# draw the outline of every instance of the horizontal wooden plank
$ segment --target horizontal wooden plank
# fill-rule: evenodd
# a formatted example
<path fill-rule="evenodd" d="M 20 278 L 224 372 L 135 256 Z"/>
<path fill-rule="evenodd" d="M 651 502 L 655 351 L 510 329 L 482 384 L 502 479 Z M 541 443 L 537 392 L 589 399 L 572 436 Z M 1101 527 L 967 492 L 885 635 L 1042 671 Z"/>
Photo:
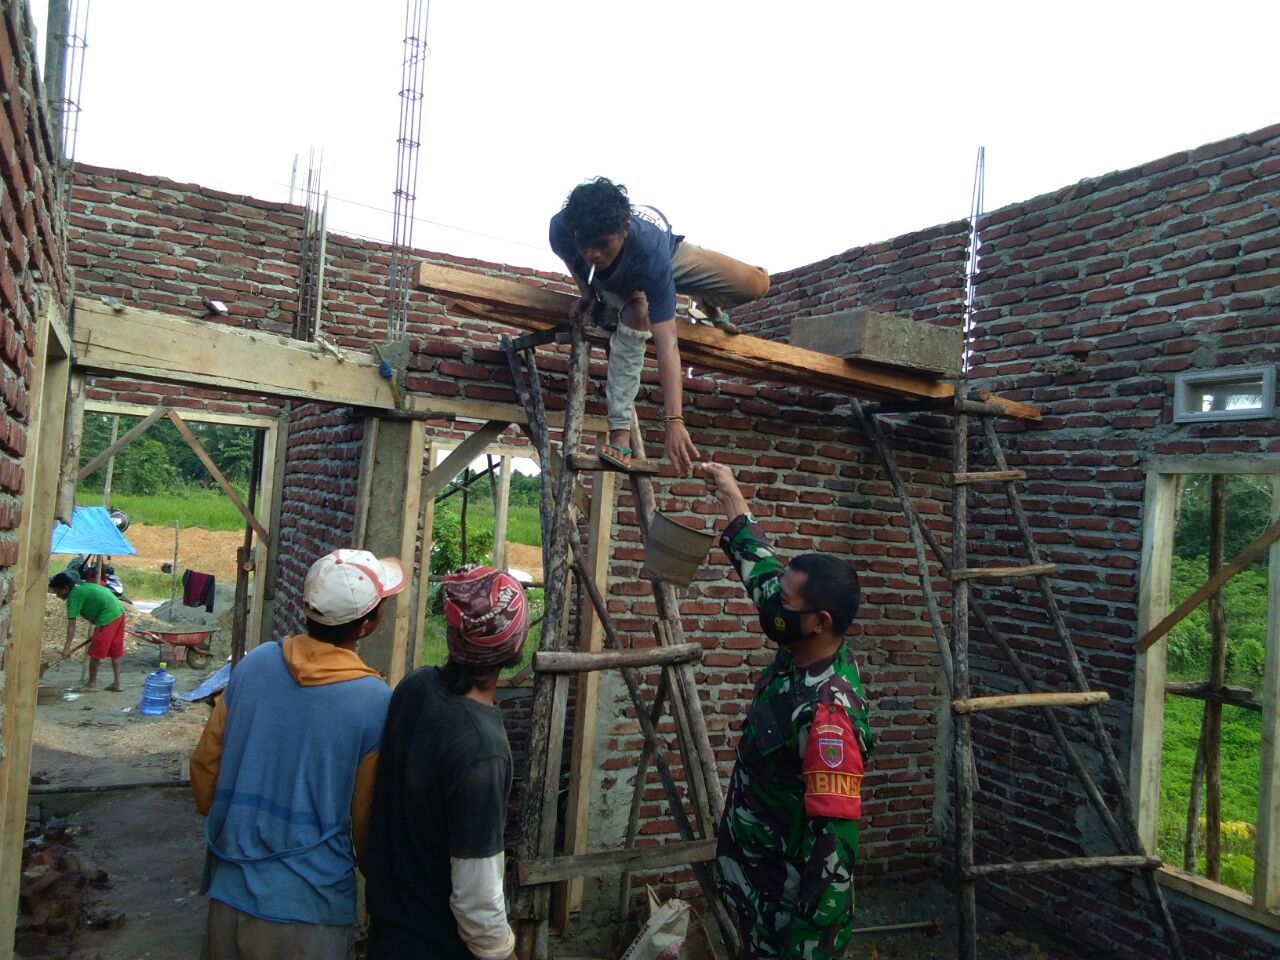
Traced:
<path fill-rule="evenodd" d="M 956 485 L 976 484 L 994 482 L 1004 482 L 1024 480 L 1027 476 L 1025 472 L 1020 470 L 1003 470 L 1001 471 L 973 472 L 957 473 L 952 475 L 952 482 Z"/>
<path fill-rule="evenodd" d="M 965 568 L 952 570 L 950 575 L 952 580 L 964 580 L 1029 577 L 1047 575 L 1053 575 L 1057 568 L 1055 564 L 1045 563 L 1017 566 L 1000 566 Z"/>
<path fill-rule="evenodd" d="M 549 883 L 585 876 L 611 875 L 625 871 L 635 872 L 661 869 L 710 861 L 715 858 L 716 844 L 714 840 L 681 841 L 650 846 L 518 862 L 517 873 L 520 885 L 525 886 Z"/>
<path fill-rule="evenodd" d="M 1001 875 L 1025 875 L 1050 872 L 1111 868 L 1124 869 L 1157 869 L 1164 863 L 1160 857 L 1143 855 L 1115 855 L 1107 856 L 1078 857 L 979 865 L 962 870 L 966 880 Z"/>
<path fill-rule="evenodd" d="M 538 651 L 534 657 L 534 671 L 546 673 L 593 671 L 624 667 L 640 668 L 697 661 L 701 659 L 703 648 L 699 643 L 686 643 L 667 647 L 642 648 L 625 650 L 578 651 Z"/>
<path fill-rule="evenodd" d="M 571 469 L 584 472 L 605 471 L 632 474 L 656 475 L 661 473 L 662 465 L 661 461 L 632 458 L 630 469 L 624 470 L 594 455 L 574 454 L 570 456 Z"/>
<path fill-rule="evenodd" d="M 954 387 L 931 376 L 832 357 L 786 344 L 745 335 L 730 334 L 710 324 L 695 324 L 677 318 L 676 326 L 682 361 L 696 367 L 755 378 L 760 381 L 795 385 L 872 398 L 925 398 L 953 396 Z M 528 330 L 544 330 L 564 322 L 574 296 L 509 278 L 479 274 L 471 271 L 425 263 L 419 266 L 418 286 L 454 301 L 449 305 L 498 323 Z M 991 401 L 1019 418 L 1039 419 L 1038 408 L 992 396 Z M 603 339 L 603 332 L 591 331 L 594 339 Z"/>
<path fill-rule="evenodd" d="M 1174 695 L 1205 701 L 1222 703 L 1258 712 L 1262 711 L 1263 705 L 1260 700 L 1253 699 L 1253 691 L 1248 687 L 1233 685 L 1225 685 L 1215 690 L 1211 690 L 1208 681 L 1170 682 L 1165 684 L 1165 696 Z"/>
<path fill-rule="evenodd" d="M 1056 707 L 1082 707 L 1106 703 L 1110 696 L 1104 691 L 1072 692 L 1040 692 L 982 697 L 956 700 L 952 702 L 952 710 L 957 713 L 987 712 L 1004 709 Z"/>

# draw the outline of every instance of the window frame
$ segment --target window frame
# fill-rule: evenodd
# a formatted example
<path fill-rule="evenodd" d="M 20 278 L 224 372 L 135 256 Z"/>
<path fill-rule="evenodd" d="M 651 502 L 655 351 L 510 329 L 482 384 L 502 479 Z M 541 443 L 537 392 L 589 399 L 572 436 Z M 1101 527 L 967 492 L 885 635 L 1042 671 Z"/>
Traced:
<path fill-rule="evenodd" d="M 1156 872 L 1160 883 L 1275 930 L 1280 930 L 1280 542 L 1269 547 L 1268 616 L 1265 669 L 1261 696 L 1263 700 L 1257 834 L 1255 844 L 1255 873 L 1252 899 L 1236 890 L 1166 864 Z M 1174 519 L 1183 476 L 1206 474 L 1259 474 L 1272 476 L 1272 524 L 1280 518 L 1280 460 L 1199 457 L 1153 460 L 1147 468 L 1138 606 L 1137 637 L 1141 637 L 1169 612 Z M 1148 853 L 1157 850 L 1167 646 L 1167 636 L 1136 657 L 1130 779 L 1139 836 Z"/>
<path fill-rule="evenodd" d="M 1173 419 L 1175 423 L 1217 422 L 1264 418 L 1273 416 L 1275 412 L 1275 365 L 1266 364 L 1184 372 L 1176 374 L 1174 380 L 1174 396 Z M 1255 409 L 1232 411 L 1198 411 L 1186 409 L 1186 402 L 1192 387 L 1204 384 L 1227 383 L 1256 378 L 1261 378 L 1262 407 Z"/>

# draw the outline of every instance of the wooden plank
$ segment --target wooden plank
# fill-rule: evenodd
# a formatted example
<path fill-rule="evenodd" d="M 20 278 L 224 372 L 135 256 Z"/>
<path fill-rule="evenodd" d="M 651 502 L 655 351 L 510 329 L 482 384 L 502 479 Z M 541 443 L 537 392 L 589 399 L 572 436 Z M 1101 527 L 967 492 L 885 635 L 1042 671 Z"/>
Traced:
<path fill-rule="evenodd" d="M 1254 922 L 1267 929 L 1280 932 L 1280 913 L 1258 907 L 1247 894 L 1165 864 L 1155 874 L 1158 882 L 1195 900 Z"/>
<path fill-rule="evenodd" d="M 352 547 L 363 549 L 368 524 L 370 501 L 373 494 L 374 468 L 379 422 L 378 417 L 366 417 L 364 421 L 360 461 L 358 466 L 357 489 L 354 526 L 352 537 Z"/>
<path fill-rule="evenodd" d="M 1209 596 L 1219 590 L 1224 583 L 1237 573 L 1246 568 L 1270 546 L 1280 540 L 1280 520 L 1270 526 L 1257 538 L 1242 550 L 1232 562 L 1223 567 L 1138 641 L 1137 652 L 1143 653 L 1163 637 Z"/>
<path fill-rule="evenodd" d="M 126 433 L 80 468 L 76 476 L 77 483 L 94 473 L 104 463 L 135 439 L 140 436 L 156 422 L 167 413 L 167 408 L 162 405 L 152 410 L 143 420 L 129 429 Z"/>
<path fill-rule="evenodd" d="M 390 410 L 396 408 L 389 383 L 377 376 L 375 359 L 368 353 L 342 350 L 340 358 L 311 343 L 207 321 L 194 321 L 155 311 L 126 307 L 119 313 L 94 300 L 77 297 L 74 342 L 77 366 L 91 372 L 127 373 L 155 381 L 220 387 L 260 396 L 274 396 Z"/>
<path fill-rule="evenodd" d="M 187 410 L 188 421 L 264 429 L 277 424 L 278 418 L 274 415 L 226 413 L 203 410 Z M 115 415 L 134 418 L 144 418 L 154 411 L 154 406 L 96 399 L 86 393 L 86 412 Z M 95 386 L 91 381 L 87 391 L 95 390 Z"/>
<path fill-rule="evenodd" d="M 566 809 L 564 851 L 569 854 L 585 854 L 589 835 L 589 821 L 595 765 L 600 678 L 594 672 L 578 678 L 576 688 L 578 706 L 575 710 L 570 761 L 569 793 Z M 592 478 L 588 519 L 587 569 L 599 592 L 607 593 L 612 542 L 612 525 L 616 510 L 617 476 L 612 473 L 596 473 Z M 581 908 L 584 887 L 582 877 L 574 877 L 566 883 L 557 899 L 554 919 L 559 929 L 566 930 L 570 914 Z M 581 608 L 583 648 L 591 656 L 604 647 L 604 627 L 592 604 L 588 602 Z M 575 485 L 575 502 L 581 516 L 580 497 L 585 491 L 580 479 Z M 608 434 L 597 434 L 596 443 L 603 443 Z"/>
<path fill-rule="evenodd" d="M 255 513 L 272 537 L 278 528 L 278 515 L 272 514 L 276 498 L 277 484 L 282 481 L 283 454 L 279 437 L 288 421 L 273 421 L 263 432 L 262 462 Z M 258 542 L 254 547 L 254 584 L 251 598 L 246 640 L 246 650 L 250 650 L 263 642 L 264 624 L 269 638 L 271 623 L 266 615 L 274 592 L 267 587 L 277 560 L 272 542 Z"/>
<path fill-rule="evenodd" d="M 584 472 L 615 472 L 633 474 L 657 475 L 661 473 L 662 465 L 661 461 L 654 461 L 633 459 L 629 469 L 625 470 L 595 455 L 579 454 L 571 454 L 570 459 L 571 469 Z"/>
<path fill-rule="evenodd" d="M 433 544 L 435 505 L 434 498 L 419 496 L 419 512 L 420 546 L 417 558 L 421 582 L 415 596 L 416 600 L 416 613 L 411 654 L 412 662 L 416 664 L 419 658 L 417 650 L 422 641 L 426 624 L 430 560 L 430 554 Z M 426 445 L 425 460 L 429 474 L 435 470 L 440 449 L 433 441 Z"/>
<path fill-rule="evenodd" d="M 242 501 L 238 493 L 217 467 L 179 414 L 175 410 L 169 409 L 166 415 L 218 485 L 228 497 L 241 515 L 257 534 L 263 543 L 271 544 L 271 537 L 267 530 Z"/>
<path fill-rule="evenodd" d="M 952 705 L 953 712 L 960 714 L 995 711 L 1005 709 L 1059 707 L 1082 707 L 1104 703 L 1109 700 L 1109 695 L 1104 691 L 1078 692 L 1065 691 L 1059 692 L 1054 691 L 1004 695 L 953 700 Z"/>
<path fill-rule="evenodd" d="M 917 398 L 953 396 L 954 387 L 928 375 L 891 370 L 869 363 L 844 360 L 786 344 L 744 335 L 731 335 L 709 324 L 694 324 L 679 318 L 675 320 L 682 361 L 697 367 L 778 382 L 876 398 Z M 563 323 L 574 296 L 508 279 L 423 262 L 419 267 L 418 286 L 449 297 L 460 298 L 468 312 L 520 329 L 543 330 Z M 1038 420 L 1038 408 L 993 397 L 1010 415 Z M 599 338 L 599 331 L 588 331 L 593 338 Z"/>
<path fill-rule="evenodd" d="M 1192 699 L 1215 702 L 1234 706 L 1256 712 L 1262 712 L 1265 706 L 1261 700 L 1253 699 L 1252 690 L 1246 687 L 1234 685 L 1225 685 L 1216 690 L 1211 690 L 1207 681 L 1166 683 L 1164 689 L 1165 695 L 1183 696 Z"/>
<path fill-rule="evenodd" d="M 1222 703 L 1215 700 L 1205 700 L 1203 717 L 1205 756 L 1205 839 L 1206 861 L 1205 875 L 1211 880 L 1221 883 L 1221 761 Z M 1216 473 L 1210 480 L 1209 489 L 1210 510 L 1207 573 L 1211 576 L 1221 568 L 1225 544 L 1226 506 L 1226 476 Z M 1215 691 L 1226 683 L 1227 653 L 1227 622 L 1220 592 L 1215 592 L 1208 597 L 1208 607 L 1211 642 L 1209 669 L 1209 684 Z"/>
<path fill-rule="evenodd" d="M 500 461 L 500 469 L 495 486 L 491 478 L 491 488 L 494 492 L 495 509 L 493 549 L 493 564 L 496 569 L 507 569 L 506 555 L 507 551 L 506 541 L 509 518 L 509 503 L 513 465 L 513 456 L 503 454 Z"/>
<path fill-rule="evenodd" d="M 72 523 L 75 502 L 78 470 L 83 429 L 83 419 L 85 400 L 85 373 L 73 369 L 70 377 L 68 400 L 65 414 L 64 445 L 62 464 L 55 509 L 55 517 L 68 526 Z"/>
<path fill-rule="evenodd" d="M 1260 698 L 1264 703 L 1260 734 L 1261 742 L 1272 747 L 1261 751 L 1258 809 L 1257 842 L 1255 847 L 1254 904 L 1276 916 L 1280 908 L 1280 747 L 1280 669 L 1280 543 L 1271 547 L 1268 570 L 1268 609 L 1264 674 Z M 1280 471 L 1272 477 L 1271 488 L 1272 521 L 1280 523 Z"/>
<path fill-rule="evenodd" d="M 443 398 L 422 394 L 410 394 L 407 400 L 407 409 L 411 415 L 425 417 L 436 415 L 442 418 L 456 418 L 479 421 L 500 420 L 523 426 L 528 424 L 528 415 L 519 405 L 474 400 Z M 607 431 L 607 423 L 604 417 L 583 414 L 583 430 L 593 432 Z M 564 417 L 560 411 L 549 410 L 544 413 L 549 426 L 559 429 L 563 427 Z M 536 458 L 536 452 L 522 452 L 517 455 Z"/>
<path fill-rule="evenodd" d="M 422 479 L 420 486 L 420 497 L 423 502 L 431 501 L 460 473 L 494 440 L 509 426 L 510 422 L 503 420 L 490 420 L 474 431 L 456 446 L 442 462 Z"/>
<path fill-rule="evenodd" d="M 406 591 L 395 599 L 391 652 L 391 669 L 388 675 L 388 683 L 394 688 L 413 666 L 420 634 L 413 634 L 417 621 L 417 594 L 426 592 L 427 585 L 424 575 L 429 568 L 429 550 L 424 550 L 421 557 L 421 570 L 418 570 L 419 519 L 421 512 L 421 486 L 417 480 L 421 475 L 425 443 L 425 423 L 416 420 L 410 426 L 403 476 L 398 482 L 403 485 L 402 518 L 399 548 L 397 554 L 405 568 L 408 584 Z"/>
<path fill-rule="evenodd" d="M 1157 849 L 1164 710 L 1164 687 L 1166 672 L 1165 649 L 1161 648 L 1150 654 L 1137 656 L 1135 666 L 1135 706 L 1132 726 L 1129 778 L 1136 791 L 1136 826 L 1144 848 L 1149 852 Z M 1143 539 L 1138 598 L 1138 633 L 1145 633 L 1169 608 L 1173 532 L 1182 479 L 1168 474 L 1148 472 L 1144 497 Z"/>
<path fill-rule="evenodd" d="M 1002 471 L 972 472 L 956 474 L 952 477 L 953 484 L 976 484 L 992 482 L 1004 482 L 1024 480 L 1028 475 L 1022 470 L 1006 470 Z"/>
<path fill-rule="evenodd" d="M 596 671 L 623 667 L 642 668 L 669 664 L 699 661 L 704 653 L 700 643 L 683 643 L 675 646 L 601 651 L 539 651 L 534 658 L 534 672 L 553 673 L 568 673 Z"/>
<path fill-rule="evenodd" d="M 29 397 L 27 448 L 23 456 L 22 523 L 17 533 L 17 563 L 13 569 L 13 586 L 3 688 L 3 754 L 0 758 L 0 865 L 0 954 L 12 944 L 18 907 L 19 875 L 31 763 L 31 747 L 40 672 L 42 625 L 47 587 L 47 570 L 63 444 L 70 361 L 52 356 L 48 334 L 60 309 L 55 298 L 46 295 L 43 314 L 38 324 Z"/>
<path fill-rule="evenodd" d="M 711 861 L 715 858 L 716 840 L 679 841 L 650 846 L 577 855 L 522 861 L 517 863 L 517 873 L 521 886 L 550 883 L 576 876 L 592 876 L 609 875 L 628 870 L 633 872 L 683 866 Z"/>
<path fill-rule="evenodd" d="M 1047 576 L 1053 575 L 1056 571 L 1056 564 L 1048 563 L 1040 563 L 1017 566 L 997 566 L 954 569 L 950 572 L 950 576 L 953 581 L 981 579 L 1012 578 Z"/>
<path fill-rule="evenodd" d="M 973 879 L 995 876 L 1017 876 L 1053 872 L 1110 868 L 1123 869 L 1156 869 L 1164 865 L 1160 857 L 1143 855 L 1114 855 L 1110 856 L 1075 857 L 981 865 L 976 865 L 965 870 L 965 877 Z"/>

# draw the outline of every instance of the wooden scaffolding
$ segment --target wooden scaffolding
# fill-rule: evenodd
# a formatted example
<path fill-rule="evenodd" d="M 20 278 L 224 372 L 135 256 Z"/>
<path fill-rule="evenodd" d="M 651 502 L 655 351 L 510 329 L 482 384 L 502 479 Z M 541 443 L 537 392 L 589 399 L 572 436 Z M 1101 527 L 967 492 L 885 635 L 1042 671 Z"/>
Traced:
<path fill-rule="evenodd" d="M 907 519 L 921 586 L 953 714 L 952 747 L 960 956 L 968 960 L 977 956 L 976 882 L 987 877 L 1102 868 L 1140 871 L 1173 956 L 1183 957 L 1178 935 L 1154 872 L 1162 862 L 1142 849 L 1123 775 L 1098 708 L 1109 696 L 1090 687 L 1050 582 L 1056 567 L 1042 560 L 1016 487 L 1026 474 L 1008 467 L 995 427 L 995 417 L 1039 418 L 1036 408 L 910 371 L 892 370 L 676 320 L 683 359 L 722 372 L 828 390 L 850 398 L 852 418 L 879 457 Z M 503 343 L 532 437 L 544 465 L 542 515 L 546 595 L 542 651 L 534 659 L 536 682 L 529 754 L 530 762 L 518 855 L 517 917 L 522 956 L 547 957 L 551 883 L 589 874 L 625 872 L 621 901 L 627 903 L 627 872 L 691 864 L 730 952 L 736 952 L 736 931 L 712 884 L 709 866 L 723 800 L 691 665 L 701 657 L 701 646 L 684 642 L 676 593 L 671 584 L 654 578 L 657 648 L 624 652 L 587 563 L 588 554 L 570 505 L 579 472 L 604 466 L 579 450 L 591 340 L 604 340 L 602 330 L 566 321 L 570 296 L 515 281 L 423 264 L 418 284 L 450 300 L 452 309 L 534 332 Z M 976 781 L 970 726 L 974 712 L 1037 708 L 1118 851 L 1115 855 L 976 863 L 972 802 Z M 597 853 L 555 856 L 557 802 L 570 674 L 620 668 L 643 738 L 625 848 Z M 952 551 L 949 558 L 910 500 L 879 416 L 912 412 L 943 414 L 951 417 Z M 977 580 L 1035 578 L 1074 690 L 1044 690 L 978 602 Z M 1018 566 L 968 566 L 968 490 L 975 484 L 1002 484 L 1029 562 Z M 971 697 L 969 645 L 970 615 L 1008 661 L 1026 693 L 991 697 Z M 552 444 L 534 349 L 553 342 L 567 343 L 569 357 L 564 418 L 558 452 Z M 647 764 L 655 763 L 681 842 L 637 849 L 634 845 Z M 1057 717 L 1057 709 L 1083 709 L 1105 770 L 1122 801 L 1118 811 L 1111 810 Z M 569 585 L 574 576 L 602 625 L 609 650 L 601 652 L 568 650 Z M 643 437 L 633 416 L 632 439 L 640 461 L 628 475 L 643 534 L 655 509 L 650 466 L 643 460 Z M 669 700 L 693 816 L 687 813 L 655 728 L 665 700 Z M 926 545 L 953 586 L 949 631 L 933 588 Z M 969 470 L 969 418 L 980 418 L 982 438 L 995 470 Z M 662 668 L 653 703 L 645 703 L 635 669 Z M 591 544 L 596 557 L 607 545 Z"/>

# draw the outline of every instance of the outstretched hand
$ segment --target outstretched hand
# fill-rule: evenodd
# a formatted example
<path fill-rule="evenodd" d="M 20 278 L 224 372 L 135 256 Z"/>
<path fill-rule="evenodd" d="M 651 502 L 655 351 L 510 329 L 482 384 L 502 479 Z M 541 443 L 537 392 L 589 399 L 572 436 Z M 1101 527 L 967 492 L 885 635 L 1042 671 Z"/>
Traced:
<path fill-rule="evenodd" d="M 706 483 L 708 491 L 721 503 L 730 519 L 749 512 L 749 507 L 732 472 L 728 466 L 710 461 L 706 461 L 698 465 Z"/>
<path fill-rule="evenodd" d="M 687 430 L 682 422 L 674 420 L 666 423 L 665 447 L 667 455 L 675 470 L 677 476 L 687 476 L 700 457 L 700 453 L 693 443 Z"/>

